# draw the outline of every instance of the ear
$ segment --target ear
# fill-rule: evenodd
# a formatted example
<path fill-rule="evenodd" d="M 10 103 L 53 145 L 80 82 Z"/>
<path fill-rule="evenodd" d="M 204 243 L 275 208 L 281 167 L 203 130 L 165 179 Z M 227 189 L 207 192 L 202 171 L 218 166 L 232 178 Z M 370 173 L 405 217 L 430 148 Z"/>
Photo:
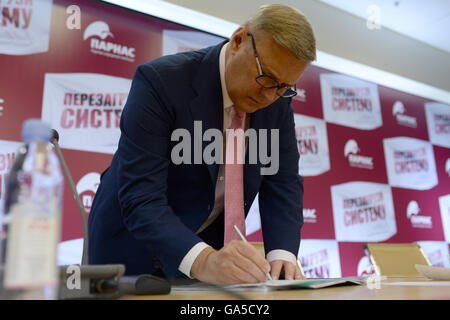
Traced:
<path fill-rule="evenodd" d="M 234 55 L 235 54 L 240 50 L 245 47 L 248 38 L 246 26 L 240 26 L 233 34 L 231 37 L 230 41 L 230 45 L 229 45 L 231 53 Z"/>

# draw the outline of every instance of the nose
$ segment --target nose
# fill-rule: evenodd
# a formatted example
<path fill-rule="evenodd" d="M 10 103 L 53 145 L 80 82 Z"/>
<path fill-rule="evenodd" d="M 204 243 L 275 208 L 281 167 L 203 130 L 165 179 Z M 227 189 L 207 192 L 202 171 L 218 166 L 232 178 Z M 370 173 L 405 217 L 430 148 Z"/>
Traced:
<path fill-rule="evenodd" d="M 276 93 L 277 89 L 276 87 L 274 88 L 262 88 L 261 90 L 261 94 L 265 99 L 265 100 L 269 102 L 273 102 L 278 97 Z"/>

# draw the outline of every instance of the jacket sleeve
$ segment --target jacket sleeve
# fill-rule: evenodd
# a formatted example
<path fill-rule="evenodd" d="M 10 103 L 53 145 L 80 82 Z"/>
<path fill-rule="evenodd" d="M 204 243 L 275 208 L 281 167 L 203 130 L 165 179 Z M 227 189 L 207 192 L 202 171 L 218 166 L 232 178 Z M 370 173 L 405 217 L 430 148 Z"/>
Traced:
<path fill-rule="evenodd" d="M 134 77 L 127 101 L 123 110 L 120 124 L 121 134 L 117 151 L 119 164 L 117 173 L 119 177 L 118 195 L 123 221 L 127 229 L 133 234 L 134 238 L 154 253 L 161 263 L 163 271 L 168 278 L 173 278 L 183 258 L 192 247 L 201 240 L 187 227 L 179 219 L 168 204 L 168 200 L 166 195 L 167 187 L 168 168 L 170 159 L 170 135 L 173 129 L 175 113 L 167 97 L 166 90 L 168 84 L 164 84 L 159 74 L 151 64 L 146 64 L 138 67 Z M 141 259 L 153 259 L 150 255 Z"/>
<path fill-rule="evenodd" d="M 259 192 L 259 204 L 264 243 L 266 252 L 278 249 L 287 250 L 297 256 L 300 244 L 301 233 L 300 233 L 303 222 L 303 206 L 302 202 L 303 196 L 303 180 L 298 171 L 299 154 L 295 134 L 295 126 L 292 108 L 288 99 L 285 105 L 280 108 L 279 129 L 279 168 L 277 173 L 263 176 Z"/>

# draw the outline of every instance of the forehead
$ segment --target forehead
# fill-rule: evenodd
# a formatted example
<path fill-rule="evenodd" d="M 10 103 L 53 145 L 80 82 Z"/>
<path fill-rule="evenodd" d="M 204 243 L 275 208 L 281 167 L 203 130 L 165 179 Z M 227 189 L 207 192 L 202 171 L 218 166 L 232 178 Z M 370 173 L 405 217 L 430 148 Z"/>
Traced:
<path fill-rule="evenodd" d="M 277 43 L 269 33 L 260 33 L 254 36 L 256 48 L 263 71 L 275 77 L 280 82 L 294 84 L 306 67 L 307 63 L 296 58 L 294 54 L 288 49 Z"/>

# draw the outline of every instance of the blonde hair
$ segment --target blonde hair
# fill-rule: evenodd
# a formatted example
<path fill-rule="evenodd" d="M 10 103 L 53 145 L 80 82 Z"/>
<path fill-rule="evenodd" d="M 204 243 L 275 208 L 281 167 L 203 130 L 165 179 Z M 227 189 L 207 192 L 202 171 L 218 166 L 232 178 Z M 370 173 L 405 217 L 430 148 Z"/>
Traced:
<path fill-rule="evenodd" d="M 316 60 L 316 50 L 315 39 L 312 28 L 305 15 L 295 8 L 287 5 L 278 4 L 262 5 L 257 11 L 254 16 L 247 20 L 243 25 L 249 30 L 263 30 L 269 33 L 278 44 L 288 49 L 300 60 L 310 62 Z"/>

